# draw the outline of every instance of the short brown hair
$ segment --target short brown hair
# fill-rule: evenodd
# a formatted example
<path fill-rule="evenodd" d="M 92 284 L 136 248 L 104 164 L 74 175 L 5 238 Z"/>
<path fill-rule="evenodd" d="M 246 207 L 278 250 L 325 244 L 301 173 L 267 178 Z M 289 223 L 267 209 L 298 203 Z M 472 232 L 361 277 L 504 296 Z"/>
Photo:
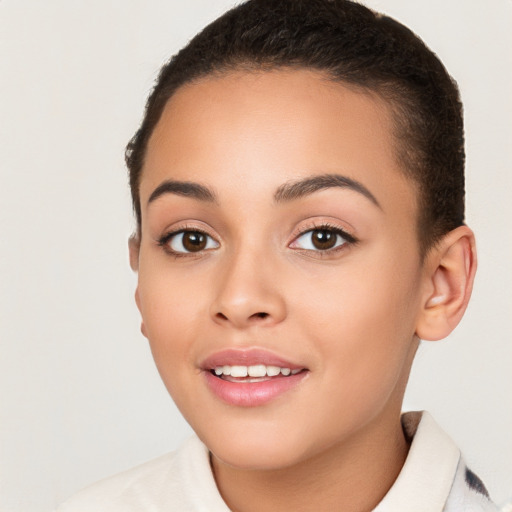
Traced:
<path fill-rule="evenodd" d="M 418 234 L 422 254 L 446 233 L 464 223 L 464 164 L 465 160 L 462 109 L 457 86 L 435 54 L 410 30 L 396 21 L 349 0 L 249 0 L 225 13 L 200 32 L 162 68 L 154 88 L 148 99 L 142 124 L 127 146 L 126 156 L 134 209 L 139 227 L 141 220 L 139 188 L 147 144 L 168 100 L 180 86 L 206 76 L 239 69 L 262 70 L 285 67 L 314 69 L 324 73 L 329 79 L 375 92 L 389 103 L 394 115 L 397 152 L 405 174 L 413 180 L 418 190 Z"/>

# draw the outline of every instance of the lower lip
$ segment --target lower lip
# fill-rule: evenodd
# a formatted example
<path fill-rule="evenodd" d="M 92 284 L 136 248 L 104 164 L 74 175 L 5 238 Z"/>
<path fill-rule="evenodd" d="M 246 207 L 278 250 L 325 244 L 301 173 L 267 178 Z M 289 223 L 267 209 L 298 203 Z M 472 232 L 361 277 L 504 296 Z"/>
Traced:
<path fill-rule="evenodd" d="M 296 387 L 305 377 L 308 372 L 303 371 L 295 375 L 291 375 L 286 377 L 274 377 L 264 381 L 258 382 L 232 382 L 224 380 L 214 375 L 210 371 L 205 371 L 204 373 L 208 387 L 218 398 L 230 405 L 245 407 L 254 407 L 263 405 L 268 403 L 290 390 Z"/>

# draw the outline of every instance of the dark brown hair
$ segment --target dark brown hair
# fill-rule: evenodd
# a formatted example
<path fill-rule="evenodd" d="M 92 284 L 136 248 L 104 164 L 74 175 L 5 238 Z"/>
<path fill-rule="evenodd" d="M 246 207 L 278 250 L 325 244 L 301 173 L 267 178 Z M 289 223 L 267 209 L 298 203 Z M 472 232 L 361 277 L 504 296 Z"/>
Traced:
<path fill-rule="evenodd" d="M 134 208 L 140 230 L 141 214 L 139 188 L 147 144 L 168 100 L 180 86 L 209 75 L 244 69 L 250 71 L 283 68 L 306 68 L 320 71 L 332 80 L 374 92 L 387 101 L 393 112 L 397 154 L 404 172 L 417 185 L 419 206 L 418 227 L 420 247 L 422 254 L 446 233 L 464 222 L 464 142 L 462 112 L 457 86 L 435 54 L 410 30 L 391 18 L 378 14 L 359 4 L 348 0 L 249 0 L 225 13 L 197 35 L 162 68 L 154 88 L 148 99 L 142 124 L 127 146 L 126 156 Z"/>

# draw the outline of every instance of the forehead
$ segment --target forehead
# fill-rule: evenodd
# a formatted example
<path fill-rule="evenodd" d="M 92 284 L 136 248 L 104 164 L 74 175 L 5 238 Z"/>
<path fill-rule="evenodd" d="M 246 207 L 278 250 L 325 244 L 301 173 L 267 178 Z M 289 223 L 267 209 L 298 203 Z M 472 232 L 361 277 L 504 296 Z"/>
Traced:
<path fill-rule="evenodd" d="M 389 105 L 377 95 L 329 80 L 324 74 L 310 70 L 281 70 L 261 72 L 238 72 L 208 77 L 180 88 L 169 101 L 149 141 L 141 183 L 142 204 L 164 179 L 195 181 L 208 184 L 220 191 L 226 186 L 268 195 L 284 182 L 313 174 L 337 173 L 361 182 L 385 203 L 399 202 L 415 210 L 415 185 L 404 178 L 396 152 L 396 140 L 393 133 L 393 117 Z"/>

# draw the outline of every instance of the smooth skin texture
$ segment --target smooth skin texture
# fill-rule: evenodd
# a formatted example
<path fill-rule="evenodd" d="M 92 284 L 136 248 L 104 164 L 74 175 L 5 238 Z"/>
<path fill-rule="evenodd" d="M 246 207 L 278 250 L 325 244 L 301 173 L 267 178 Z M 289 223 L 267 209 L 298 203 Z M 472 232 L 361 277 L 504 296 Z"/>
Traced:
<path fill-rule="evenodd" d="M 142 230 L 130 243 L 132 267 L 140 274 L 135 298 L 142 316 L 142 333 L 148 338 L 161 378 L 184 416 L 211 451 L 214 474 L 222 496 L 233 511 L 328 510 L 360 511 L 373 509 L 390 488 L 404 463 L 408 448 L 400 426 L 400 408 L 419 337 L 434 340 L 446 336 L 460 320 L 469 298 L 476 265 L 473 234 L 465 225 L 451 232 L 423 260 L 419 253 L 415 186 L 403 176 L 396 156 L 392 114 L 385 103 L 374 95 L 327 81 L 321 74 L 307 70 L 279 70 L 256 73 L 238 72 L 208 78 L 181 88 L 170 100 L 149 142 L 141 183 Z M 202 361 L 218 351 L 233 348 L 266 350 L 308 370 L 298 386 L 259 407 L 236 407 L 222 401 L 206 386 Z M 356 181 L 376 199 L 349 186 L 327 186 L 276 202 L 276 192 L 294 183 L 323 175 L 337 175 Z M 169 180 L 196 183 L 207 189 L 212 197 L 169 190 L 149 200 L 156 189 Z M 203 249 L 195 252 L 194 235 L 183 235 L 184 230 L 204 232 Z M 322 234 L 336 241 L 328 250 L 316 242 Z"/>

